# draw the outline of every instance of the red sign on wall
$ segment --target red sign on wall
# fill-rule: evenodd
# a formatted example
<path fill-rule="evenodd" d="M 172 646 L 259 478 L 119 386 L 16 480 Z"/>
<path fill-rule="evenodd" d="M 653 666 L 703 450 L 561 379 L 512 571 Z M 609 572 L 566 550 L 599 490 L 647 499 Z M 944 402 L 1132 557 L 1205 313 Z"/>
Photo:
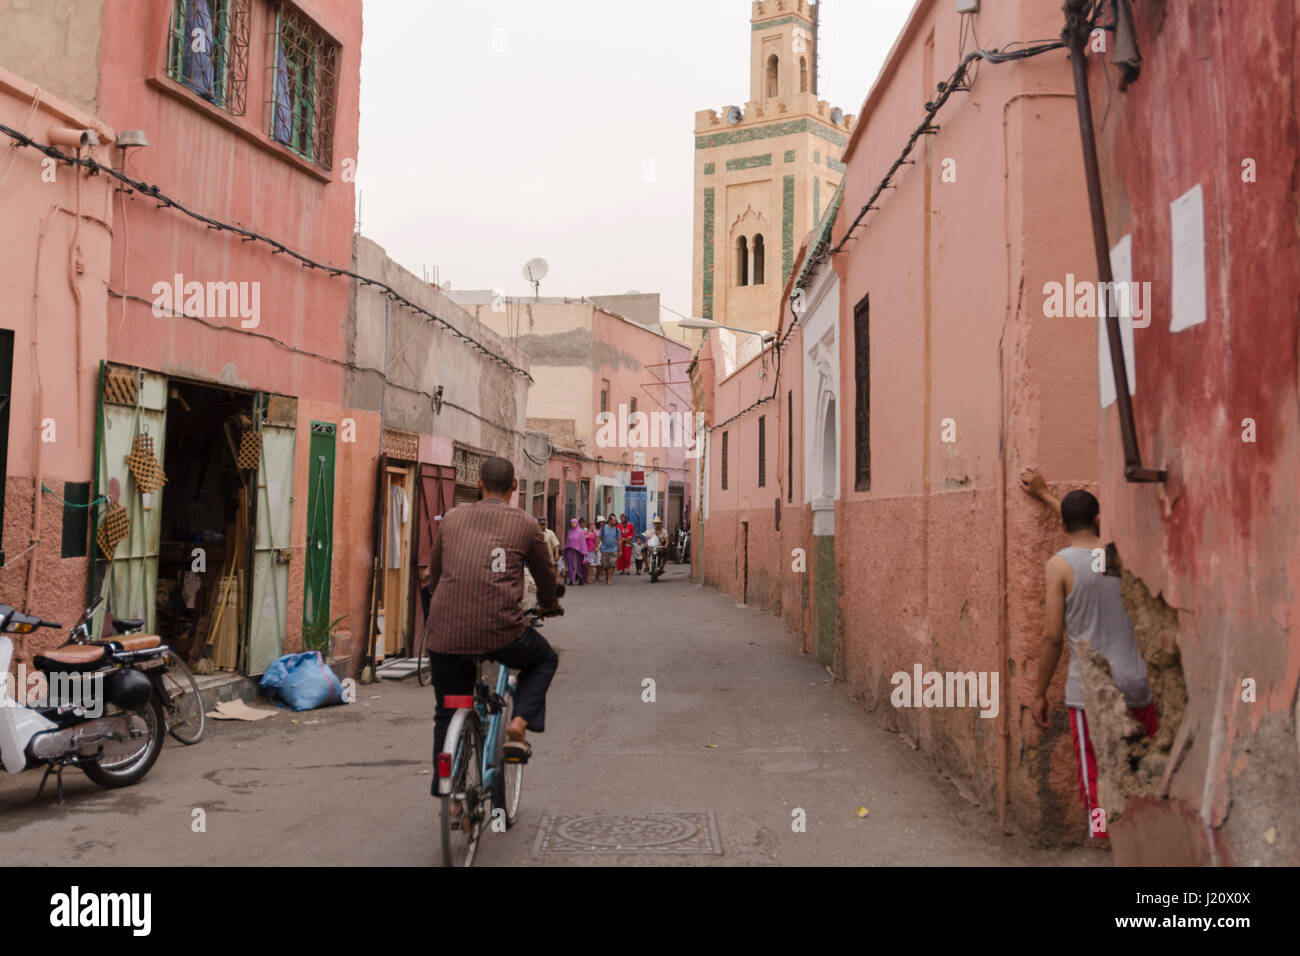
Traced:
<path fill-rule="evenodd" d="M 645 471 L 631 471 L 631 486 L 645 486 Z"/>

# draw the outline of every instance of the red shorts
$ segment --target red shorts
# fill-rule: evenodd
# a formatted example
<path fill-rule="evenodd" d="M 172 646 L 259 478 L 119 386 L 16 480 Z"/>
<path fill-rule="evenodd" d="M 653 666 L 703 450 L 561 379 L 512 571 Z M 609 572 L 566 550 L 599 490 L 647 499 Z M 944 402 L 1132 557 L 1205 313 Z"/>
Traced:
<path fill-rule="evenodd" d="M 1089 830 L 1091 838 L 1108 839 L 1104 809 L 1100 806 L 1097 787 L 1097 771 L 1094 751 L 1088 733 L 1087 720 L 1083 708 L 1068 708 L 1080 783 L 1080 793 L 1087 812 Z M 1131 714 L 1145 729 L 1148 736 L 1155 736 L 1158 730 L 1158 723 L 1155 705 L 1153 703 L 1143 708 L 1130 708 Z"/>

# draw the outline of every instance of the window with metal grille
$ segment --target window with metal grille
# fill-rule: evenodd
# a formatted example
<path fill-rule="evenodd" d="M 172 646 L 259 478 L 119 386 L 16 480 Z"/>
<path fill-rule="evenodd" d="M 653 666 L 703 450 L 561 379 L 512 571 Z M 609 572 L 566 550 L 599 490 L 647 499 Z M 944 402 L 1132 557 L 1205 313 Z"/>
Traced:
<path fill-rule="evenodd" d="M 272 96 L 270 106 L 271 136 L 300 156 L 326 169 L 331 169 L 339 47 L 300 11 L 285 2 L 277 9 L 275 21 L 274 56 L 270 67 L 272 76 L 268 86 Z"/>
<path fill-rule="evenodd" d="M 629 412 L 629 418 L 635 415 L 637 411 L 637 398 L 633 397 L 630 399 Z"/>
<path fill-rule="evenodd" d="M 869 341 L 869 296 L 863 298 L 854 309 L 855 403 L 855 490 L 860 491 L 870 491 L 871 472 L 870 449 L 870 364 Z"/>
<path fill-rule="evenodd" d="M 727 490 L 728 486 L 728 455 L 729 433 L 724 432 L 722 436 L 721 449 L 721 490 Z"/>
<path fill-rule="evenodd" d="M 602 413 L 608 411 L 609 384 L 608 380 L 602 380 L 602 383 L 600 397 L 600 410 Z"/>
<path fill-rule="evenodd" d="M 167 72 L 170 77 L 232 115 L 245 114 L 249 36 L 250 31 L 249 0 L 173 0 L 169 28 Z"/>
<path fill-rule="evenodd" d="M 758 487 L 766 487 L 766 437 L 765 420 L 766 416 L 760 416 L 758 420 Z"/>

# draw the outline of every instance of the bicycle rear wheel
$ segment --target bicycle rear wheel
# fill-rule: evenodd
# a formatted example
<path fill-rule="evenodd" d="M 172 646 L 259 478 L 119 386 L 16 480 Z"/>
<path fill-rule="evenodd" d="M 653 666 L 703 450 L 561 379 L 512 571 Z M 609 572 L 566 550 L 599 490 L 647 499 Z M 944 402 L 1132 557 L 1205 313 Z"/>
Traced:
<path fill-rule="evenodd" d="M 455 754 L 451 792 L 441 796 L 441 834 L 443 865 L 448 867 L 471 866 L 484 826 L 484 793 L 482 783 L 482 738 L 478 715 L 472 712 L 462 728 Z"/>
<path fill-rule="evenodd" d="M 494 795 L 494 804 L 505 811 L 505 822 L 507 828 L 513 827 L 517 821 L 522 792 L 523 778 L 525 763 L 504 762 L 503 748 L 505 739 L 504 731 L 498 742 L 498 749 L 496 763 L 500 769 Z M 513 716 L 513 694 L 508 692 L 505 697 L 502 715 L 504 723 L 508 724 Z"/>
<path fill-rule="evenodd" d="M 416 653 L 417 667 L 417 680 L 420 686 L 428 686 L 431 682 L 431 662 L 425 645 L 426 635 L 422 634 L 418 643 L 418 649 Z"/>
<path fill-rule="evenodd" d="M 205 706 L 196 680 L 182 658 L 174 651 L 169 649 L 167 653 L 168 670 L 162 675 L 162 682 L 168 698 L 165 702 L 165 707 L 168 732 L 178 741 L 187 745 L 197 744 L 204 736 L 206 724 Z"/>

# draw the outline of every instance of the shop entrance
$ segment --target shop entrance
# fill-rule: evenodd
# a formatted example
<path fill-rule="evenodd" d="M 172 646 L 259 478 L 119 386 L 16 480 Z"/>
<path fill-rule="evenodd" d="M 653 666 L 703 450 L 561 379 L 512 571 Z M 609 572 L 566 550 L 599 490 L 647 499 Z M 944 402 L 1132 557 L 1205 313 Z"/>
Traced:
<path fill-rule="evenodd" d="M 168 383 L 166 412 L 168 424 L 163 456 L 168 478 L 161 508 L 161 538 L 157 576 L 157 630 L 163 641 L 195 664 L 206 657 L 215 670 L 238 671 L 244 659 L 246 590 L 249 575 L 250 471 L 240 471 L 239 453 L 244 433 L 253 431 L 253 395 L 173 380 Z"/>

